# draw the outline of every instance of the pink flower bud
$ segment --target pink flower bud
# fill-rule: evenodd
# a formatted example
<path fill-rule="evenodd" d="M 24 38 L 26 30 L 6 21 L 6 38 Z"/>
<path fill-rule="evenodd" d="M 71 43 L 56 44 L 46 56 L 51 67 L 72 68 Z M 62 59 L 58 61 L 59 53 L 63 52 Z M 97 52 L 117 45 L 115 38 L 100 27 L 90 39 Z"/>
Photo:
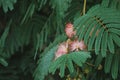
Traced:
<path fill-rule="evenodd" d="M 73 24 L 69 23 L 67 23 L 66 26 L 65 31 L 66 35 L 70 38 L 72 38 L 76 33 L 74 30 Z"/>

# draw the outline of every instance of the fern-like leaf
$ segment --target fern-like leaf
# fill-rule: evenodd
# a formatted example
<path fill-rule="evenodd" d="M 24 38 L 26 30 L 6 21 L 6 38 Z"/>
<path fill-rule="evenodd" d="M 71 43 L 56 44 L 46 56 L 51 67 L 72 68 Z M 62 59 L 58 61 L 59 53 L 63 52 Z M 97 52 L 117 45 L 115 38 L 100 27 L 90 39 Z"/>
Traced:
<path fill-rule="evenodd" d="M 117 79 L 118 75 L 119 63 L 119 57 L 120 59 L 119 55 L 120 56 L 118 52 L 114 55 L 112 65 L 111 72 L 113 79 Z"/>
<path fill-rule="evenodd" d="M 50 67 L 49 72 L 53 74 L 55 74 L 55 71 L 58 69 L 60 69 L 60 76 L 63 77 L 64 77 L 64 73 L 66 66 L 69 70 L 71 74 L 72 73 L 74 72 L 73 62 L 81 67 L 82 67 L 82 66 L 85 62 L 87 59 L 88 58 L 90 58 L 90 56 L 89 52 L 85 52 L 79 51 L 81 52 L 74 52 L 67 54 L 64 55 L 57 59 L 58 60 L 53 61 Z"/>
<path fill-rule="evenodd" d="M 75 26 L 77 30 L 77 34 L 80 40 L 82 40 L 83 39 L 88 46 L 88 50 L 90 51 L 94 49 L 95 49 L 95 53 L 97 54 L 101 53 L 104 58 L 106 56 L 106 52 L 109 51 L 112 53 L 116 53 L 114 51 L 116 50 L 114 50 L 113 39 L 119 46 L 119 42 L 118 41 L 120 37 L 119 38 L 120 32 L 119 26 L 120 24 L 120 12 L 115 9 L 103 6 L 106 1 L 105 1 L 104 1 L 102 5 L 97 5 L 91 8 L 86 14 L 79 18 L 74 21 L 74 26 Z M 113 44 L 113 47 L 110 48 L 110 44 L 112 46 Z M 112 35 L 116 35 L 112 37 L 111 37 Z M 112 39 L 107 39 L 110 37 Z M 110 1 L 108 0 L 107 0 L 108 3 Z M 114 39 L 118 38 L 117 39 L 117 40 Z M 107 43 L 110 42 L 109 44 Z"/>
<path fill-rule="evenodd" d="M 4 0 L 0 0 L 0 8 L 2 4 L 3 9 L 5 13 L 8 12 L 8 8 L 10 11 L 14 9 L 13 5 L 15 5 L 13 4 L 17 2 L 17 0 L 6 0 L 8 1 Z"/>
<path fill-rule="evenodd" d="M 53 60 L 55 51 L 56 51 L 57 47 L 56 46 L 54 47 L 48 51 L 44 57 L 40 60 L 39 59 L 38 65 L 34 74 L 35 74 L 35 79 L 33 80 L 44 80 L 44 77 L 48 74 L 48 70 L 52 60 Z"/>
<path fill-rule="evenodd" d="M 3 56 L 1 57 L 0 58 L 0 62 L 3 66 L 7 66 L 8 65 L 7 61 L 5 61 L 4 57 L 5 59 L 5 55 L 3 51 L 5 47 L 5 42 L 8 35 L 9 31 L 12 21 L 11 19 L 7 26 L 5 30 L 0 39 L 0 56 Z"/>
<path fill-rule="evenodd" d="M 105 60 L 104 69 L 105 73 L 109 73 L 111 69 L 113 57 L 115 55 L 111 54 L 108 54 L 108 55 Z"/>
<path fill-rule="evenodd" d="M 44 80 L 45 76 L 49 73 L 48 72 L 50 65 L 51 64 L 53 59 L 54 59 L 54 55 L 57 49 L 57 45 L 61 42 L 65 40 L 66 40 L 66 36 L 65 35 L 61 35 L 57 37 L 54 42 L 49 45 L 44 51 L 40 57 L 43 57 L 39 59 L 37 68 L 36 69 L 34 75 L 34 80 Z M 61 68 L 62 70 L 63 72 L 63 68 Z"/>

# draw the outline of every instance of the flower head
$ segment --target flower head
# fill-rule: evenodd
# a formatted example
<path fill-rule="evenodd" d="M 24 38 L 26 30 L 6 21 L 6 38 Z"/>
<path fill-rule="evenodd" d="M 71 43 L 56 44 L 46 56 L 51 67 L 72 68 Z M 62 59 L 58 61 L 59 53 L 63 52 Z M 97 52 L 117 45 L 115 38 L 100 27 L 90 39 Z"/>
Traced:
<path fill-rule="evenodd" d="M 70 45 L 70 51 L 78 51 L 79 49 L 79 41 L 77 40 L 75 40 L 71 42 Z"/>
<path fill-rule="evenodd" d="M 82 39 L 79 43 L 79 46 L 80 50 L 85 50 L 87 47 Z"/>
<path fill-rule="evenodd" d="M 75 35 L 76 31 L 75 33 L 73 25 L 72 23 L 67 23 L 66 25 L 65 32 L 68 37 L 71 38 Z"/>
<path fill-rule="evenodd" d="M 56 59 L 61 56 L 68 53 L 68 43 L 66 42 L 64 42 L 60 44 L 57 51 L 56 51 L 55 55 L 55 59 Z"/>
<path fill-rule="evenodd" d="M 70 43 L 70 51 L 74 51 L 85 50 L 86 49 L 86 45 L 85 45 L 83 40 L 79 41 L 78 40 L 74 40 L 74 41 Z"/>

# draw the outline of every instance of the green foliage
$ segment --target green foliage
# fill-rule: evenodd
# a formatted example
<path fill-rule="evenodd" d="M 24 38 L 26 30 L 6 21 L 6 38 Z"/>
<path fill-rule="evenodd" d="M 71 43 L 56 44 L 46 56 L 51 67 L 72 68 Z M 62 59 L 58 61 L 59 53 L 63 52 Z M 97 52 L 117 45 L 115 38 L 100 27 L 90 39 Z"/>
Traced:
<path fill-rule="evenodd" d="M 73 0 L 58 0 L 60 1 L 56 0 L 51 0 L 50 3 L 55 13 L 55 16 L 57 21 L 56 24 L 57 22 L 57 27 L 59 27 L 58 30 L 59 32 L 63 32 L 64 27 L 65 26 L 61 24 L 63 23 L 62 20 L 64 20 L 65 16 L 65 12 L 67 11 L 70 6 L 70 2 Z"/>
<path fill-rule="evenodd" d="M 66 54 L 62 56 L 56 60 L 52 62 L 49 72 L 52 72 L 50 73 L 55 74 L 56 69 L 58 69 L 59 67 L 60 71 L 60 76 L 63 77 L 64 77 L 65 69 L 66 66 L 68 68 L 70 73 L 72 74 L 74 71 L 73 62 L 79 66 L 82 67 L 83 63 L 86 63 L 84 62 L 88 59 L 86 58 L 90 58 L 90 53 L 89 52 L 85 52 L 79 51 L 81 52 L 74 52 L 67 54 Z"/>
<path fill-rule="evenodd" d="M 47 0 L 37 0 L 38 4 L 38 10 L 39 10 L 46 4 Z"/>
<path fill-rule="evenodd" d="M 118 75 L 119 62 L 120 57 L 119 56 L 119 52 L 117 52 L 116 55 L 114 55 L 112 63 L 113 64 L 111 70 L 111 72 L 113 79 L 117 79 Z"/>
<path fill-rule="evenodd" d="M 96 69 L 98 67 L 101 62 L 102 62 L 103 58 L 101 54 L 99 54 L 96 58 L 95 63 Z"/>
<path fill-rule="evenodd" d="M 35 62 L 32 55 L 30 54 L 34 52 L 26 51 L 25 51 L 25 53 L 20 53 L 18 56 L 18 53 L 15 55 L 10 58 L 12 59 L 9 59 L 8 63 L 9 63 L 7 67 L 0 66 L 1 67 L 0 74 L 0 80 L 33 80 L 32 75 L 35 68 Z"/>
<path fill-rule="evenodd" d="M 35 80 L 41 80 L 39 79 L 44 80 L 44 77 L 48 74 L 48 70 L 51 63 L 54 57 L 54 54 L 57 48 L 56 46 L 54 47 L 47 52 L 49 53 L 45 53 L 47 54 L 43 57 L 42 57 L 41 61 L 40 59 L 38 63 L 39 64 L 35 72 Z"/>
<path fill-rule="evenodd" d="M 0 63 L 4 66 L 8 66 L 8 64 L 1 56 L 0 58 Z"/>
<path fill-rule="evenodd" d="M 35 6 L 35 4 L 31 3 L 28 8 L 21 22 L 22 25 L 25 21 L 25 20 L 29 19 L 30 16 L 31 18 L 34 12 Z"/>
<path fill-rule="evenodd" d="M 109 73 L 110 71 L 110 70 L 112 63 L 113 58 L 113 54 L 109 54 L 106 58 L 105 60 L 105 64 L 104 67 L 105 73 Z"/>
<path fill-rule="evenodd" d="M 8 8 L 10 11 L 14 9 L 13 5 L 15 5 L 13 4 L 17 2 L 17 0 L 5 0 L 7 1 L 3 0 L 0 0 L 0 8 L 2 6 L 5 13 L 8 12 Z"/>
<path fill-rule="evenodd" d="M 13 21 L 10 21 L 7 26 L 7 27 L 2 35 L 0 39 L 0 54 L 2 55 L 3 54 L 3 50 L 5 46 L 4 47 L 5 43 L 5 42 L 9 32 L 10 26 L 12 22 Z M 9 65 L 8 64 L 4 59 L 5 58 L 1 58 L 5 56 L 3 56 L 1 57 L 0 58 L 0 63 L 5 66 Z"/>
<path fill-rule="evenodd" d="M 50 64 L 51 64 L 54 58 L 54 55 L 57 49 L 57 46 L 60 42 L 64 41 L 66 39 L 66 36 L 65 35 L 61 35 L 55 39 L 55 41 L 48 46 L 49 47 L 44 50 L 44 52 L 42 53 L 42 58 L 41 58 L 38 60 L 38 66 L 37 67 L 34 74 L 35 80 L 44 80 L 45 76 L 48 74 L 48 70 L 49 70 Z M 40 57 L 41 57 L 41 56 Z"/>
<path fill-rule="evenodd" d="M 58 16 L 61 18 L 64 18 L 64 14 L 67 10 L 69 7 L 69 5 L 72 0 L 58 0 L 60 1 L 55 0 L 51 0 L 51 2 L 50 2 L 52 6 L 53 9 L 55 9 L 57 16 Z M 59 18 L 57 17 L 58 19 L 59 21 Z"/>
<path fill-rule="evenodd" d="M 76 27 L 79 37 L 79 39 L 83 39 L 84 40 L 87 45 L 88 43 L 88 50 L 91 50 L 95 48 L 95 50 L 96 54 L 101 53 L 104 58 L 106 56 L 106 52 L 109 51 L 112 53 L 114 53 L 114 48 L 112 35 L 115 35 L 118 39 L 116 40 L 119 40 L 119 30 L 120 29 L 116 28 L 116 25 L 120 25 L 119 20 L 120 16 L 120 12 L 115 9 L 107 8 L 103 7 L 99 5 L 95 6 L 88 11 L 87 14 L 81 17 L 76 20 L 75 21 L 74 23 Z M 114 41 L 118 44 L 120 42 L 116 41 Z M 112 25 L 112 28 L 108 26 L 111 25 Z M 112 39 L 107 39 L 110 37 Z M 115 24 L 115 27 L 114 26 L 113 24 Z M 106 48 L 109 47 L 108 49 Z M 104 14 L 105 13 L 107 14 Z M 111 43 L 108 43 L 109 42 Z"/>

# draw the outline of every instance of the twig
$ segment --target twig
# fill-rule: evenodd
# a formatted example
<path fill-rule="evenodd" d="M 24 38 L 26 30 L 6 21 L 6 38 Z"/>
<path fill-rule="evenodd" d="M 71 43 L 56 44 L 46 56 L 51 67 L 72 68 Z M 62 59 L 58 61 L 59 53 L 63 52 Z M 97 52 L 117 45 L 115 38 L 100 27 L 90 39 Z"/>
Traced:
<path fill-rule="evenodd" d="M 84 0 L 83 11 L 83 15 L 85 15 L 86 7 L 86 0 Z"/>

